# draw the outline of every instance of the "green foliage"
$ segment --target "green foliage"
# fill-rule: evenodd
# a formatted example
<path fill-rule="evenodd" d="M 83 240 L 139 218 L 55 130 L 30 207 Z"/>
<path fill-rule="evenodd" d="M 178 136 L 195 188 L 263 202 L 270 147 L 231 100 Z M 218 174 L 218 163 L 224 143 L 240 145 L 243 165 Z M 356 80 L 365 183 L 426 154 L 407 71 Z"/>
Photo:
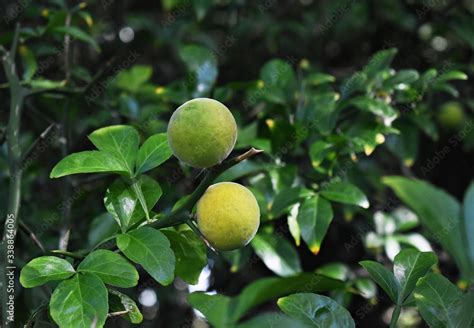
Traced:
<path fill-rule="evenodd" d="M 381 287 L 394 303 L 398 302 L 399 296 L 399 289 L 400 287 L 392 272 L 391 272 L 386 268 L 382 265 L 376 262 L 372 261 L 363 261 L 359 263 L 368 271 L 368 272 L 373 280 Z"/>
<path fill-rule="evenodd" d="M 465 242 L 470 238 L 464 235 L 467 231 L 462 229 L 461 210 L 461 206 L 455 198 L 443 191 L 430 185 L 429 183 L 418 180 L 399 177 L 385 177 L 383 182 L 392 188 L 396 193 L 408 206 L 412 208 L 419 218 L 421 223 L 427 228 L 434 237 L 453 257 L 464 276 L 471 279 L 473 276 L 471 264 Z"/>
<path fill-rule="evenodd" d="M 317 195 L 313 197 L 307 198 L 301 205 L 298 211 L 297 222 L 301 230 L 301 234 L 308 247 L 313 253 L 317 254 L 320 250 L 322 241 L 333 218 L 333 212 L 330 203 L 323 198 Z"/>
<path fill-rule="evenodd" d="M 88 136 L 90 141 L 102 152 L 114 157 L 118 159 L 130 175 L 133 174 L 133 170 L 139 146 L 139 137 L 138 133 L 134 128 L 127 126 L 109 126 L 111 127 L 102 128 L 93 132 Z"/>
<path fill-rule="evenodd" d="M 83 328 L 90 327 L 94 325 L 101 327 L 104 325 L 108 311 L 107 289 L 102 281 L 97 275 L 90 273 L 81 273 L 75 275 L 71 278 L 60 283 L 56 288 L 51 296 L 50 309 L 51 316 L 60 327 L 79 327 Z"/>
<path fill-rule="evenodd" d="M 176 260 L 175 275 L 178 276 L 188 283 L 193 284 L 198 283 L 200 273 L 207 263 L 207 250 L 206 246 L 198 236 L 193 231 L 189 230 L 179 232 L 170 230 L 164 230 L 163 233 L 170 241 L 170 246 L 174 253 Z"/>
<path fill-rule="evenodd" d="M 393 274 L 382 265 L 376 262 L 370 261 L 363 261 L 359 263 L 369 272 L 371 277 L 387 294 L 393 302 L 400 306 L 404 304 L 408 300 L 414 289 L 417 281 L 427 273 L 433 265 L 437 263 L 437 259 L 435 254 L 431 252 L 422 252 L 412 249 L 407 249 L 399 253 L 395 258 L 393 269 Z"/>
<path fill-rule="evenodd" d="M 42 256 L 32 260 L 21 269 L 20 282 L 24 288 L 30 288 L 42 285 L 50 281 L 59 280 L 63 280 L 74 275 L 75 271 L 71 264 L 67 261 L 53 256 Z"/>
<path fill-rule="evenodd" d="M 333 201 L 347 204 L 356 205 L 365 208 L 369 208 L 369 203 L 366 197 L 359 188 L 349 183 L 340 181 L 336 181 L 334 182 L 329 182 L 329 184 L 325 185 L 321 191 L 321 195 L 326 198 Z"/>
<path fill-rule="evenodd" d="M 299 258 L 295 249 L 286 239 L 284 239 L 277 235 L 263 234 L 259 234 L 252 240 L 251 245 L 259 257 L 260 257 L 267 267 L 279 276 L 290 276 L 301 272 L 301 266 Z"/>
<path fill-rule="evenodd" d="M 305 293 L 295 294 L 278 299 L 278 305 L 281 310 L 289 316 L 302 322 L 309 326 L 336 327 L 355 327 L 355 323 L 347 310 L 330 298 L 321 295 Z"/>
<path fill-rule="evenodd" d="M 473 320 L 472 306 L 474 305 L 472 294 L 465 295 L 454 285 L 446 278 L 438 274 L 430 274 L 425 277 L 420 279 L 416 285 L 415 294 L 416 305 L 421 314 L 430 327 L 465 327 L 472 326 Z M 469 307 L 471 310 L 466 311 Z"/>
<path fill-rule="evenodd" d="M 120 250 L 131 260 L 136 263 L 141 265 L 156 281 L 164 285 L 168 285 L 172 282 L 174 277 L 175 257 L 170 247 L 170 243 L 166 237 L 159 231 L 155 229 L 147 227 L 143 227 L 128 233 L 117 235 L 117 244 Z M 160 250 L 158 253 L 156 250 Z"/>
<path fill-rule="evenodd" d="M 168 159 L 172 154 L 171 150 L 168 144 L 167 136 L 163 133 L 152 136 L 146 140 L 140 148 L 138 154 L 136 166 L 136 170 L 137 174 L 141 174 L 146 172 L 160 165 Z"/>
<path fill-rule="evenodd" d="M 140 324 L 143 320 L 143 316 L 135 302 L 128 296 L 116 290 L 108 288 L 109 296 L 109 307 L 113 312 L 122 311 L 128 311 L 128 313 L 123 317 L 128 320 L 134 324 Z"/>
<path fill-rule="evenodd" d="M 461 230 L 465 232 L 464 234 L 465 242 L 466 242 L 468 255 L 471 263 L 471 269 L 474 273 L 474 239 L 469 237 L 474 235 L 474 182 L 471 182 L 468 189 L 464 195 L 463 208 L 463 214 L 462 219 Z"/>
<path fill-rule="evenodd" d="M 96 250 L 88 255 L 80 264 L 77 269 L 78 272 L 95 274 L 106 284 L 118 287 L 126 288 L 135 286 L 138 282 L 138 273 L 134 267 L 124 258 L 120 254 L 107 250 Z"/>
<path fill-rule="evenodd" d="M 474 239 L 474 189 L 470 168 L 474 139 L 472 125 L 474 102 L 469 82 L 474 70 L 469 60 L 474 43 L 473 8 L 467 1 L 427 4 L 422 1 L 389 1 L 362 2 L 338 0 L 309 5 L 307 1 L 271 2 L 192 0 L 167 0 L 158 5 L 147 2 L 117 6 L 106 1 L 71 4 L 62 0 L 6 6 L 1 24 L 0 55 L 5 76 L 0 84 L 1 112 L 9 123 L 0 125 L 0 181 L 9 188 L 0 188 L 1 209 L 14 223 L 15 266 L 21 269 L 19 287 L 15 289 L 15 324 L 35 327 L 55 323 L 61 327 L 96 327 L 138 324 L 157 326 L 202 324 L 190 307 L 200 311 L 213 327 L 352 327 L 385 320 L 386 304 L 377 299 L 377 283 L 395 305 L 390 326 L 406 320 L 408 307 L 430 327 L 469 327 L 473 325 Z M 212 97 L 230 107 L 239 130 L 233 158 L 254 147 L 265 152 L 231 160 L 199 172 L 173 159 L 165 128 L 175 108 L 195 97 Z M 261 227 L 249 246 L 230 252 L 214 253 L 195 225 L 195 204 L 209 184 L 233 180 L 249 187 L 257 200 L 261 211 Z M 157 303 L 149 308 L 141 300 L 142 292 L 157 292 Z M 193 293 L 183 302 L 187 290 L 201 288 L 207 278 L 208 290 Z M 360 261 L 370 277 L 353 263 L 372 257 L 380 261 Z M 447 252 L 438 265 L 434 251 L 441 252 Z M 207 144 L 212 148 L 219 138 L 212 136 Z M 400 199 L 410 210 L 397 206 Z M 96 149 L 86 144 L 86 134 Z M 200 273 L 207 266 L 210 277 Z M 21 23 L 15 33 L 13 21 Z M 393 261 L 393 273 L 386 268 Z M 345 308 L 355 312 L 354 320 Z M 13 234 L 8 226 L 3 234 Z"/>
<path fill-rule="evenodd" d="M 139 193 L 143 194 L 145 204 L 147 209 L 153 208 L 158 201 L 162 194 L 162 190 L 160 186 L 156 181 L 149 177 L 141 174 L 137 179 L 133 181 L 129 179 L 120 178 L 116 180 L 112 184 L 107 190 L 104 199 L 104 203 L 107 210 L 115 219 L 124 233 L 128 228 L 138 223 L 143 219 L 144 219 L 148 211 L 145 212 L 141 204 L 139 197 Z M 138 184 L 139 192 L 133 187 Z"/>
<path fill-rule="evenodd" d="M 127 167 L 123 165 L 120 161 L 108 154 L 95 151 L 85 151 L 77 153 L 71 154 L 56 165 L 51 172 L 51 178 L 57 178 L 72 174 L 85 173 L 89 173 L 112 172 L 122 174 L 128 174 L 129 172 Z"/>
<path fill-rule="evenodd" d="M 218 294 L 214 295 L 209 295 L 202 293 L 194 293 L 190 294 L 189 299 L 190 303 L 198 310 L 202 312 L 210 323 L 217 327 L 225 327 L 236 323 L 251 309 L 269 300 L 293 293 L 300 292 L 320 292 L 326 290 L 338 289 L 343 287 L 342 283 L 336 280 L 320 275 L 305 273 L 285 278 L 269 278 L 261 279 L 247 286 L 238 296 L 230 297 Z"/>
<path fill-rule="evenodd" d="M 395 257 L 403 247 L 413 247 L 421 251 L 432 251 L 432 248 L 428 240 L 420 233 L 409 231 L 419 227 L 419 222 L 418 217 L 412 212 L 406 208 L 402 207 L 398 207 L 393 211 L 389 213 L 385 213 L 380 211 L 376 212 L 373 217 L 375 231 L 371 231 L 367 233 L 364 240 L 365 246 L 376 254 L 380 252 L 380 248 L 383 247 L 388 258 L 393 261 Z"/>

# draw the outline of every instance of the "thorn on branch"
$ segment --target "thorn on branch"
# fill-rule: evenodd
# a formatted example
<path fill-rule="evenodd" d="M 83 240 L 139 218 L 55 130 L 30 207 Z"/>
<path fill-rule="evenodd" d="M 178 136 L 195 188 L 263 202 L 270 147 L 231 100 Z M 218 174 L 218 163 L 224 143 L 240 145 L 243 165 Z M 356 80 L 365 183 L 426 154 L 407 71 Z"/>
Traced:
<path fill-rule="evenodd" d="M 127 314 L 130 313 L 130 310 L 126 310 L 122 311 L 119 311 L 110 313 L 109 312 L 107 316 L 110 317 L 122 316 Z"/>
<path fill-rule="evenodd" d="M 193 222 L 189 217 L 185 222 L 200 238 L 206 245 L 209 249 L 211 249 L 214 253 L 218 254 L 218 252 L 210 243 L 207 239 L 202 233 L 199 229 Z"/>
<path fill-rule="evenodd" d="M 251 157 L 255 155 L 263 152 L 263 150 L 252 147 L 252 148 L 243 154 L 239 155 L 240 156 L 235 157 L 235 161 L 238 162 L 240 162 Z"/>
<path fill-rule="evenodd" d="M 39 240 L 35 234 L 23 221 L 19 220 L 19 224 L 21 228 L 25 231 L 25 233 L 29 235 L 29 236 L 36 245 L 40 248 L 43 253 L 47 252 L 46 251 L 43 245 L 40 240 Z"/>

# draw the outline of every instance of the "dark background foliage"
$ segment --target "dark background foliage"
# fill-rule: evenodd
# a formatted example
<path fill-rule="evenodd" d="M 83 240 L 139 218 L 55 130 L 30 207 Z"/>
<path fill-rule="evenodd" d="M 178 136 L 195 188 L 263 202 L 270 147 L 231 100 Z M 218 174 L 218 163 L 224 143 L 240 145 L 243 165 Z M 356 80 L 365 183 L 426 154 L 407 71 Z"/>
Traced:
<path fill-rule="evenodd" d="M 34 29 L 65 19 L 60 12 L 64 1 L 3 1 L 0 25 L 0 44 L 9 44 L 13 34 L 13 23 L 18 20 L 31 31 L 22 39 L 36 58 L 39 75 L 51 81 L 62 81 L 68 68 L 73 77 L 67 83 L 71 88 L 86 85 L 96 73 L 101 73 L 94 86 L 84 93 L 67 97 L 48 95 L 27 100 L 24 113 L 21 144 L 26 147 L 53 122 L 52 130 L 25 162 L 21 219 L 49 249 L 58 248 L 58 237 L 71 226 L 69 249 L 81 249 L 90 234 L 92 218 L 104 212 L 102 200 L 105 189 L 112 183 L 112 177 L 102 175 L 78 176 L 57 180 L 49 180 L 50 169 L 66 154 L 91 148 L 85 135 L 102 126 L 121 123 L 134 125 L 145 136 L 164 131 L 172 110 L 192 96 L 191 89 L 195 82 L 182 55 L 183 46 L 193 44 L 210 49 L 219 70 L 212 96 L 223 101 L 233 112 L 241 128 L 256 121 L 261 136 L 270 136 L 276 150 L 288 135 L 271 135 L 264 121 L 274 114 L 258 115 L 258 104 L 245 105 L 248 101 L 247 87 L 258 83 L 262 66 L 271 59 L 280 58 L 290 63 L 300 77 L 307 61 L 315 71 L 333 75 L 337 81 L 342 81 L 365 65 L 374 53 L 382 49 L 397 48 L 399 52 L 391 66 L 397 69 L 413 68 L 421 72 L 433 67 L 441 71 L 456 69 L 466 72 L 471 78 L 474 70 L 474 2 L 466 0 L 406 0 L 280 1 L 274 0 L 252 1 L 241 0 L 203 1 L 133 1 L 103 0 L 87 2 L 83 16 L 75 18 L 74 24 L 90 34 L 102 51 L 96 52 L 89 42 L 71 40 L 71 55 L 66 65 L 62 45 L 63 36 L 51 33 L 34 38 Z M 406 165 L 384 145 L 376 149 L 369 158 L 364 156 L 357 168 L 351 168 L 350 174 L 371 200 L 371 214 L 376 209 L 392 209 L 398 202 L 390 192 L 374 189 L 373 176 L 400 174 L 427 180 L 461 199 L 473 176 L 474 158 L 474 139 L 472 128 L 467 129 L 467 136 L 457 137 L 472 119 L 474 106 L 472 81 L 453 82 L 456 90 L 430 95 L 428 106 L 440 138 L 433 138 L 417 131 L 412 139 L 415 149 L 414 165 Z M 304 271 L 312 271 L 330 262 L 344 262 L 358 275 L 363 271 L 356 263 L 369 256 L 362 240 L 372 224 L 367 213 L 339 207 L 319 254 L 315 257 L 304 245 L 297 248 Z M 143 326 L 178 327 L 190 322 L 193 314 L 185 299 L 186 287 L 182 283 L 160 288 L 144 274 L 133 296 L 149 286 L 158 292 L 159 314 L 149 314 Z M 237 272 L 231 272 L 229 263 L 210 253 L 212 268 L 211 289 L 227 295 L 236 295 L 250 282 L 273 273 L 253 254 Z M 156 208 L 167 212 L 176 200 L 193 191 L 200 173 L 180 165 L 175 158 L 151 173 L 165 191 Z M 380 295 L 376 305 L 355 296 L 348 307 L 358 326 L 382 326 L 389 300 Z M 46 289 L 20 290 L 16 314 L 24 321 L 33 307 L 39 305 L 48 293 Z M 451 100 L 457 95 L 464 114 L 461 125 L 450 127 L 440 122 L 438 113 L 443 104 Z M 22 230 L 17 241 L 17 260 L 20 265 L 41 253 Z M 6 147 L 0 148 L 0 213 L 6 213 L 7 181 Z M 134 65 L 144 65 L 151 68 L 149 81 L 134 90 L 134 78 L 120 74 Z M 5 79 L 0 74 L 0 127 L 4 132 L 8 116 L 8 90 L 4 87 Z M 454 280 L 459 278 L 458 271 L 442 250 L 433 244 L 438 253 L 444 274 Z M 286 220 L 279 220 L 276 225 L 290 241 Z M 286 162 L 299 165 L 305 156 L 295 154 Z M 275 106 L 275 116 L 287 110 L 292 111 L 291 106 Z M 275 304 L 266 304 L 250 314 L 275 308 Z M 312 170 L 309 163 L 301 167 L 300 177 Z M 28 56 L 23 53 L 22 70 L 28 66 Z M 267 163 L 274 159 L 270 153 L 259 160 Z M 68 8 L 80 5 L 69 0 Z M 108 326 L 120 325 L 115 319 Z M 379 253 L 378 260 L 386 261 Z M 191 57 L 200 57 L 196 51 Z"/>

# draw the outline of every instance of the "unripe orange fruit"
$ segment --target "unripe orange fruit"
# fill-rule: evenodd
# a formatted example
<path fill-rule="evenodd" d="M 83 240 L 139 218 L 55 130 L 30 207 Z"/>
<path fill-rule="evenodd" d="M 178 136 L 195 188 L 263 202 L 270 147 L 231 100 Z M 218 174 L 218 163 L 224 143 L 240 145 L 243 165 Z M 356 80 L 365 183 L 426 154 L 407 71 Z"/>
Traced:
<path fill-rule="evenodd" d="M 189 101 L 180 106 L 173 114 L 168 125 L 168 140 L 175 156 L 188 165 L 199 168 L 205 168 L 213 166 L 223 161 L 231 152 L 235 144 L 237 137 L 237 126 L 234 117 L 226 106 L 215 100 L 207 98 L 198 98 Z"/>
<path fill-rule="evenodd" d="M 255 235 L 258 229 L 260 222 L 260 212 L 258 204 L 254 196 L 250 190 L 239 184 L 231 182 L 223 182 L 212 185 L 208 188 L 197 204 L 197 221 L 199 229 L 204 236 L 210 243 L 214 247 L 218 250 L 225 251 L 233 250 L 247 245 Z"/>

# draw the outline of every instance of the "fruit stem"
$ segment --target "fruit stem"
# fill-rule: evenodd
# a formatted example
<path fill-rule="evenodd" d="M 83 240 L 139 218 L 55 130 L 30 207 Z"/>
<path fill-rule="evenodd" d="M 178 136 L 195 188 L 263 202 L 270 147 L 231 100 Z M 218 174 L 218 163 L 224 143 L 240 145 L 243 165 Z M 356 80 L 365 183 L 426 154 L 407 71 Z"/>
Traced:
<path fill-rule="evenodd" d="M 149 226 L 159 229 L 162 228 L 172 226 L 186 222 L 186 212 L 191 211 L 194 206 L 214 180 L 225 171 L 232 167 L 249 158 L 264 151 L 252 147 L 250 150 L 229 160 L 223 162 L 208 169 L 204 177 L 198 186 L 190 196 L 177 208 L 168 214 L 163 216 L 160 220 L 150 223 Z"/>
<path fill-rule="evenodd" d="M 190 218 L 189 218 L 185 220 L 185 223 L 200 237 L 209 249 L 210 249 L 217 254 L 218 254 L 217 250 L 214 248 L 202 233 L 199 229 L 193 222 Z"/>

